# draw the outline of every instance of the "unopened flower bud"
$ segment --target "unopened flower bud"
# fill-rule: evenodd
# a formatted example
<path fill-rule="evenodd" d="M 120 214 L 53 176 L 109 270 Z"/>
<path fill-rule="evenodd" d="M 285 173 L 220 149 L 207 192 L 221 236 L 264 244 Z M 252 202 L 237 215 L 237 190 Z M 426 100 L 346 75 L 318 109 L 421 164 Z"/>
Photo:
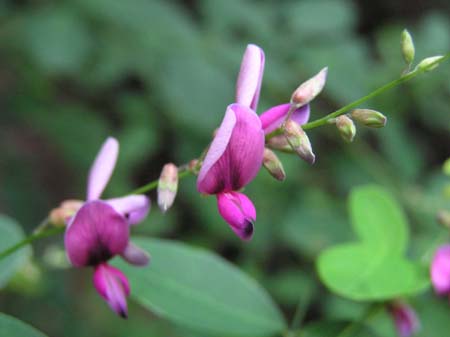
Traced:
<path fill-rule="evenodd" d="M 406 303 L 401 301 L 395 301 L 389 305 L 389 310 L 397 331 L 399 337 L 410 337 L 414 335 L 420 328 L 420 323 L 416 313 L 412 307 Z"/>
<path fill-rule="evenodd" d="M 192 159 L 188 164 L 188 168 L 190 171 L 191 172 L 196 175 L 198 174 L 201 166 L 201 162 L 197 159 Z"/>
<path fill-rule="evenodd" d="M 49 215 L 49 223 L 55 226 L 65 226 L 68 220 L 80 209 L 84 202 L 80 200 L 66 200 L 61 203 L 59 207 L 52 210 Z"/>
<path fill-rule="evenodd" d="M 435 69 L 439 65 L 438 61 L 444 57 L 442 56 L 432 56 L 434 57 L 429 57 L 424 59 L 417 65 L 417 69 L 421 70 L 430 71 Z"/>
<path fill-rule="evenodd" d="M 450 228 L 450 212 L 446 210 L 440 210 L 437 214 L 436 219 L 440 225 Z"/>
<path fill-rule="evenodd" d="M 338 116 L 335 120 L 336 126 L 341 136 L 344 140 L 348 142 L 352 142 L 356 134 L 356 128 L 352 119 L 345 115 L 340 115 L 342 116 Z"/>
<path fill-rule="evenodd" d="M 407 65 L 409 65 L 413 62 L 415 54 L 415 49 L 412 37 L 408 31 L 408 30 L 404 29 L 401 35 L 401 48 L 403 57 Z"/>
<path fill-rule="evenodd" d="M 264 149 L 263 165 L 272 176 L 276 179 L 280 181 L 284 180 L 286 176 L 282 163 L 273 151 L 267 148 Z"/>
<path fill-rule="evenodd" d="M 358 122 L 366 126 L 374 128 L 380 128 L 385 126 L 387 121 L 387 118 L 381 113 L 377 111 L 369 109 L 355 109 L 350 114 L 353 119 Z"/>
<path fill-rule="evenodd" d="M 172 205 L 176 196 L 178 185 L 178 168 L 173 163 L 168 163 L 163 167 L 158 183 L 157 196 L 158 194 L 158 204 L 162 212 L 166 212 Z"/>
<path fill-rule="evenodd" d="M 284 134 L 289 144 L 296 153 L 304 160 L 311 164 L 315 163 L 315 156 L 312 150 L 311 144 L 307 135 L 304 131 L 300 126 L 300 125 L 295 122 L 289 119 L 285 124 L 284 129 Z"/>
<path fill-rule="evenodd" d="M 267 139 L 267 146 L 272 149 L 275 150 L 284 152 L 291 153 L 295 152 L 292 148 L 291 146 L 284 135 L 279 135 L 271 137 L 268 141 Z"/>
<path fill-rule="evenodd" d="M 322 90 L 325 85 L 327 74 L 328 67 L 325 67 L 316 75 L 300 85 L 294 92 L 291 97 L 291 104 L 298 108 L 305 105 L 314 99 Z"/>

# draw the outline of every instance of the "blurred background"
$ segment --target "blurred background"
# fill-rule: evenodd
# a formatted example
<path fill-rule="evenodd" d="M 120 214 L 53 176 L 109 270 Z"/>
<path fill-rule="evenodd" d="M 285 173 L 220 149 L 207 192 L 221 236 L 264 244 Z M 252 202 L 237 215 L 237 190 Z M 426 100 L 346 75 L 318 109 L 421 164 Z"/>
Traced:
<path fill-rule="evenodd" d="M 259 110 L 287 101 L 297 85 L 328 65 L 329 75 L 325 91 L 312 105 L 312 119 L 319 118 L 399 76 L 404 67 L 399 44 L 401 30 L 407 26 L 416 41 L 416 60 L 450 51 L 450 6 L 448 0 L 376 1 L 327 0 L 287 1 L 190 0 L 182 1 L 142 0 L 114 1 L 100 0 L 1 0 L 0 7 L 0 212 L 16 218 L 28 234 L 63 199 L 84 197 L 88 169 L 103 141 L 110 135 L 119 138 L 121 148 L 118 165 L 104 196 L 121 196 L 159 176 L 162 165 L 170 160 L 180 165 L 198 156 L 211 138 L 212 131 L 220 124 L 226 106 L 234 100 L 234 86 L 243 53 L 248 42 L 260 45 L 266 52 L 266 66 Z M 246 190 L 259 211 L 253 241 L 244 245 L 217 214 L 215 198 L 201 197 L 196 191 L 193 176 L 182 180 L 175 206 L 164 216 L 155 205 L 149 217 L 136 231 L 141 234 L 180 240 L 216 251 L 262 283 L 291 319 L 300 297 L 306 302 L 305 322 L 320 319 L 355 319 L 365 310 L 366 304 L 351 302 L 335 296 L 319 284 L 313 260 L 324 247 L 353 238 L 345 203 L 351 187 L 366 183 L 379 183 L 391 190 L 407 211 L 412 233 L 410 257 L 421 257 L 441 230 L 434 217 L 438 209 L 449 208 L 450 178 L 442 174 L 442 164 L 450 154 L 450 66 L 448 62 L 437 69 L 383 95 L 363 106 L 381 111 L 389 117 L 387 127 L 379 130 L 359 128 L 355 143 L 345 144 L 332 126 L 309 131 L 318 162 L 312 167 L 295 157 L 281 154 L 288 178 L 283 184 L 273 180 L 263 169 Z M 52 336 L 198 336 L 154 316 L 132 303 L 128 321 L 118 319 L 93 290 L 90 270 L 66 269 L 60 236 L 37 243 L 29 277 L 18 277 L 0 293 L 0 310 L 24 320 Z M 450 328 L 448 299 L 438 299 L 430 292 L 412 301 L 424 325 L 420 336 L 439 337 Z M 390 320 L 381 314 L 373 323 L 381 337 L 395 336 Z"/>

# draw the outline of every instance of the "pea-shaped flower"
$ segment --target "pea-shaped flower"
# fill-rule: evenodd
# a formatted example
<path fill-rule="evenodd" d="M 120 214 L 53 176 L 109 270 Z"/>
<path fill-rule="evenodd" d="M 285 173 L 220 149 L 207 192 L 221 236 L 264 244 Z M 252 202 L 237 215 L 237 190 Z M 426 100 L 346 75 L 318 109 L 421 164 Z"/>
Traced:
<path fill-rule="evenodd" d="M 87 192 L 87 199 L 73 217 L 68 218 L 65 236 L 65 244 L 67 255 L 71 263 L 76 267 L 92 266 L 95 270 L 94 275 L 94 285 L 99 293 L 116 313 L 123 317 L 127 317 L 127 306 L 126 299 L 130 291 L 129 283 L 125 275 L 118 269 L 111 266 L 106 262 L 117 255 L 121 255 L 127 262 L 137 265 L 147 265 L 149 257 L 146 252 L 129 242 L 129 227 L 143 220 L 148 214 L 150 207 L 150 200 L 145 195 L 132 195 L 120 198 L 105 200 L 99 199 L 111 176 L 118 156 L 119 145 L 116 139 L 108 138 L 103 145 L 94 162 L 89 174 Z"/>
<path fill-rule="evenodd" d="M 450 295 L 450 244 L 446 244 L 441 246 L 437 249 L 433 258 L 430 271 L 432 284 L 436 292 L 441 295 Z"/>

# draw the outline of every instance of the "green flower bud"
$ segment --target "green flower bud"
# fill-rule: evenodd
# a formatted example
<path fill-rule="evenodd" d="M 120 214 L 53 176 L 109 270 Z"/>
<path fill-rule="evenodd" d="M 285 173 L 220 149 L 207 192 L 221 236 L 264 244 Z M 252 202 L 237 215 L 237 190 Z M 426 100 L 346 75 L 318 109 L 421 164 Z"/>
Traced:
<path fill-rule="evenodd" d="M 351 112 L 350 116 L 356 121 L 366 126 L 374 128 L 380 128 L 385 126 L 387 121 L 387 118 L 381 113 L 377 111 L 369 109 L 356 109 Z"/>
<path fill-rule="evenodd" d="M 335 121 L 336 126 L 342 138 L 347 142 L 352 142 L 356 134 L 356 128 L 353 121 L 349 117 L 345 115 L 341 115 L 336 118 Z"/>
<path fill-rule="evenodd" d="M 434 57 L 429 57 L 424 59 L 417 65 L 417 69 L 422 70 L 429 71 L 433 70 L 438 67 L 439 63 L 435 63 L 439 60 L 443 58 L 443 56 L 432 56 Z"/>
<path fill-rule="evenodd" d="M 264 149 L 263 165 L 271 175 L 271 176 L 280 181 L 284 180 L 286 176 L 282 163 L 273 151 L 267 148 Z"/>
<path fill-rule="evenodd" d="M 292 120 L 288 120 L 285 124 L 284 129 L 284 134 L 289 144 L 296 153 L 304 160 L 310 164 L 313 164 L 315 161 L 315 156 L 312 150 L 311 144 L 307 135 L 301 127 L 297 123 Z"/>
<path fill-rule="evenodd" d="M 409 65 L 413 62 L 415 54 L 415 49 L 412 37 L 409 32 L 405 29 L 404 29 L 401 35 L 401 48 L 403 57 L 407 65 Z"/>

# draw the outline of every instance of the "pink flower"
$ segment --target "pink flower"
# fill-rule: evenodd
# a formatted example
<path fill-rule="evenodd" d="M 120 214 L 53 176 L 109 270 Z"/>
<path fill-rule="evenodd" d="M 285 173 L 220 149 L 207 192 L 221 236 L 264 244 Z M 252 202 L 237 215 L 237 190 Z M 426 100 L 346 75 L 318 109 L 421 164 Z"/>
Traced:
<path fill-rule="evenodd" d="M 433 258 L 430 271 L 432 284 L 436 292 L 441 295 L 450 295 L 450 244 L 445 244 L 447 245 L 443 245 L 437 249 Z"/>
<path fill-rule="evenodd" d="M 127 316 L 126 298 L 129 293 L 129 284 L 124 274 L 117 269 L 107 264 L 108 260 L 117 255 L 121 255 L 127 262 L 137 265 L 144 265 L 148 263 L 149 258 L 146 252 L 129 242 L 129 227 L 143 220 L 148 214 L 150 207 L 150 200 L 145 195 L 132 195 L 120 198 L 105 200 L 99 199 L 111 176 L 118 156 L 119 145 L 116 139 L 108 138 L 103 145 L 94 162 L 89 173 L 87 193 L 87 200 L 75 214 L 69 218 L 65 235 L 65 245 L 68 258 L 75 267 L 93 266 L 95 270 L 94 277 L 94 285 L 101 296 L 105 298 L 112 309 L 123 317 Z"/>
<path fill-rule="evenodd" d="M 224 118 L 206 155 L 197 180 L 197 188 L 201 193 L 217 195 L 218 209 L 223 218 L 227 221 L 235 233 L 245 240 L 251 239 L 253 232 L 253 223 L 256 219 L 256 211 L 251 201 L 245 195 L 237 192 L 249 183 L 256 175 L 262 164 L 264 148 L 264 135 L 259 118 L 253 110 L 241 104 L 234 103 L 228 107 Z"/>
<path fill-rule="evenodd" d="M 418 318 L 415 312 L 412 307 L 405 303 L 400 301 L 396 301 L 390 305 L 389 309 L 396 328 L 397 332 L 400 337 L 410 337 L 418 331 L 420 327 L 420 323 Z"/>

